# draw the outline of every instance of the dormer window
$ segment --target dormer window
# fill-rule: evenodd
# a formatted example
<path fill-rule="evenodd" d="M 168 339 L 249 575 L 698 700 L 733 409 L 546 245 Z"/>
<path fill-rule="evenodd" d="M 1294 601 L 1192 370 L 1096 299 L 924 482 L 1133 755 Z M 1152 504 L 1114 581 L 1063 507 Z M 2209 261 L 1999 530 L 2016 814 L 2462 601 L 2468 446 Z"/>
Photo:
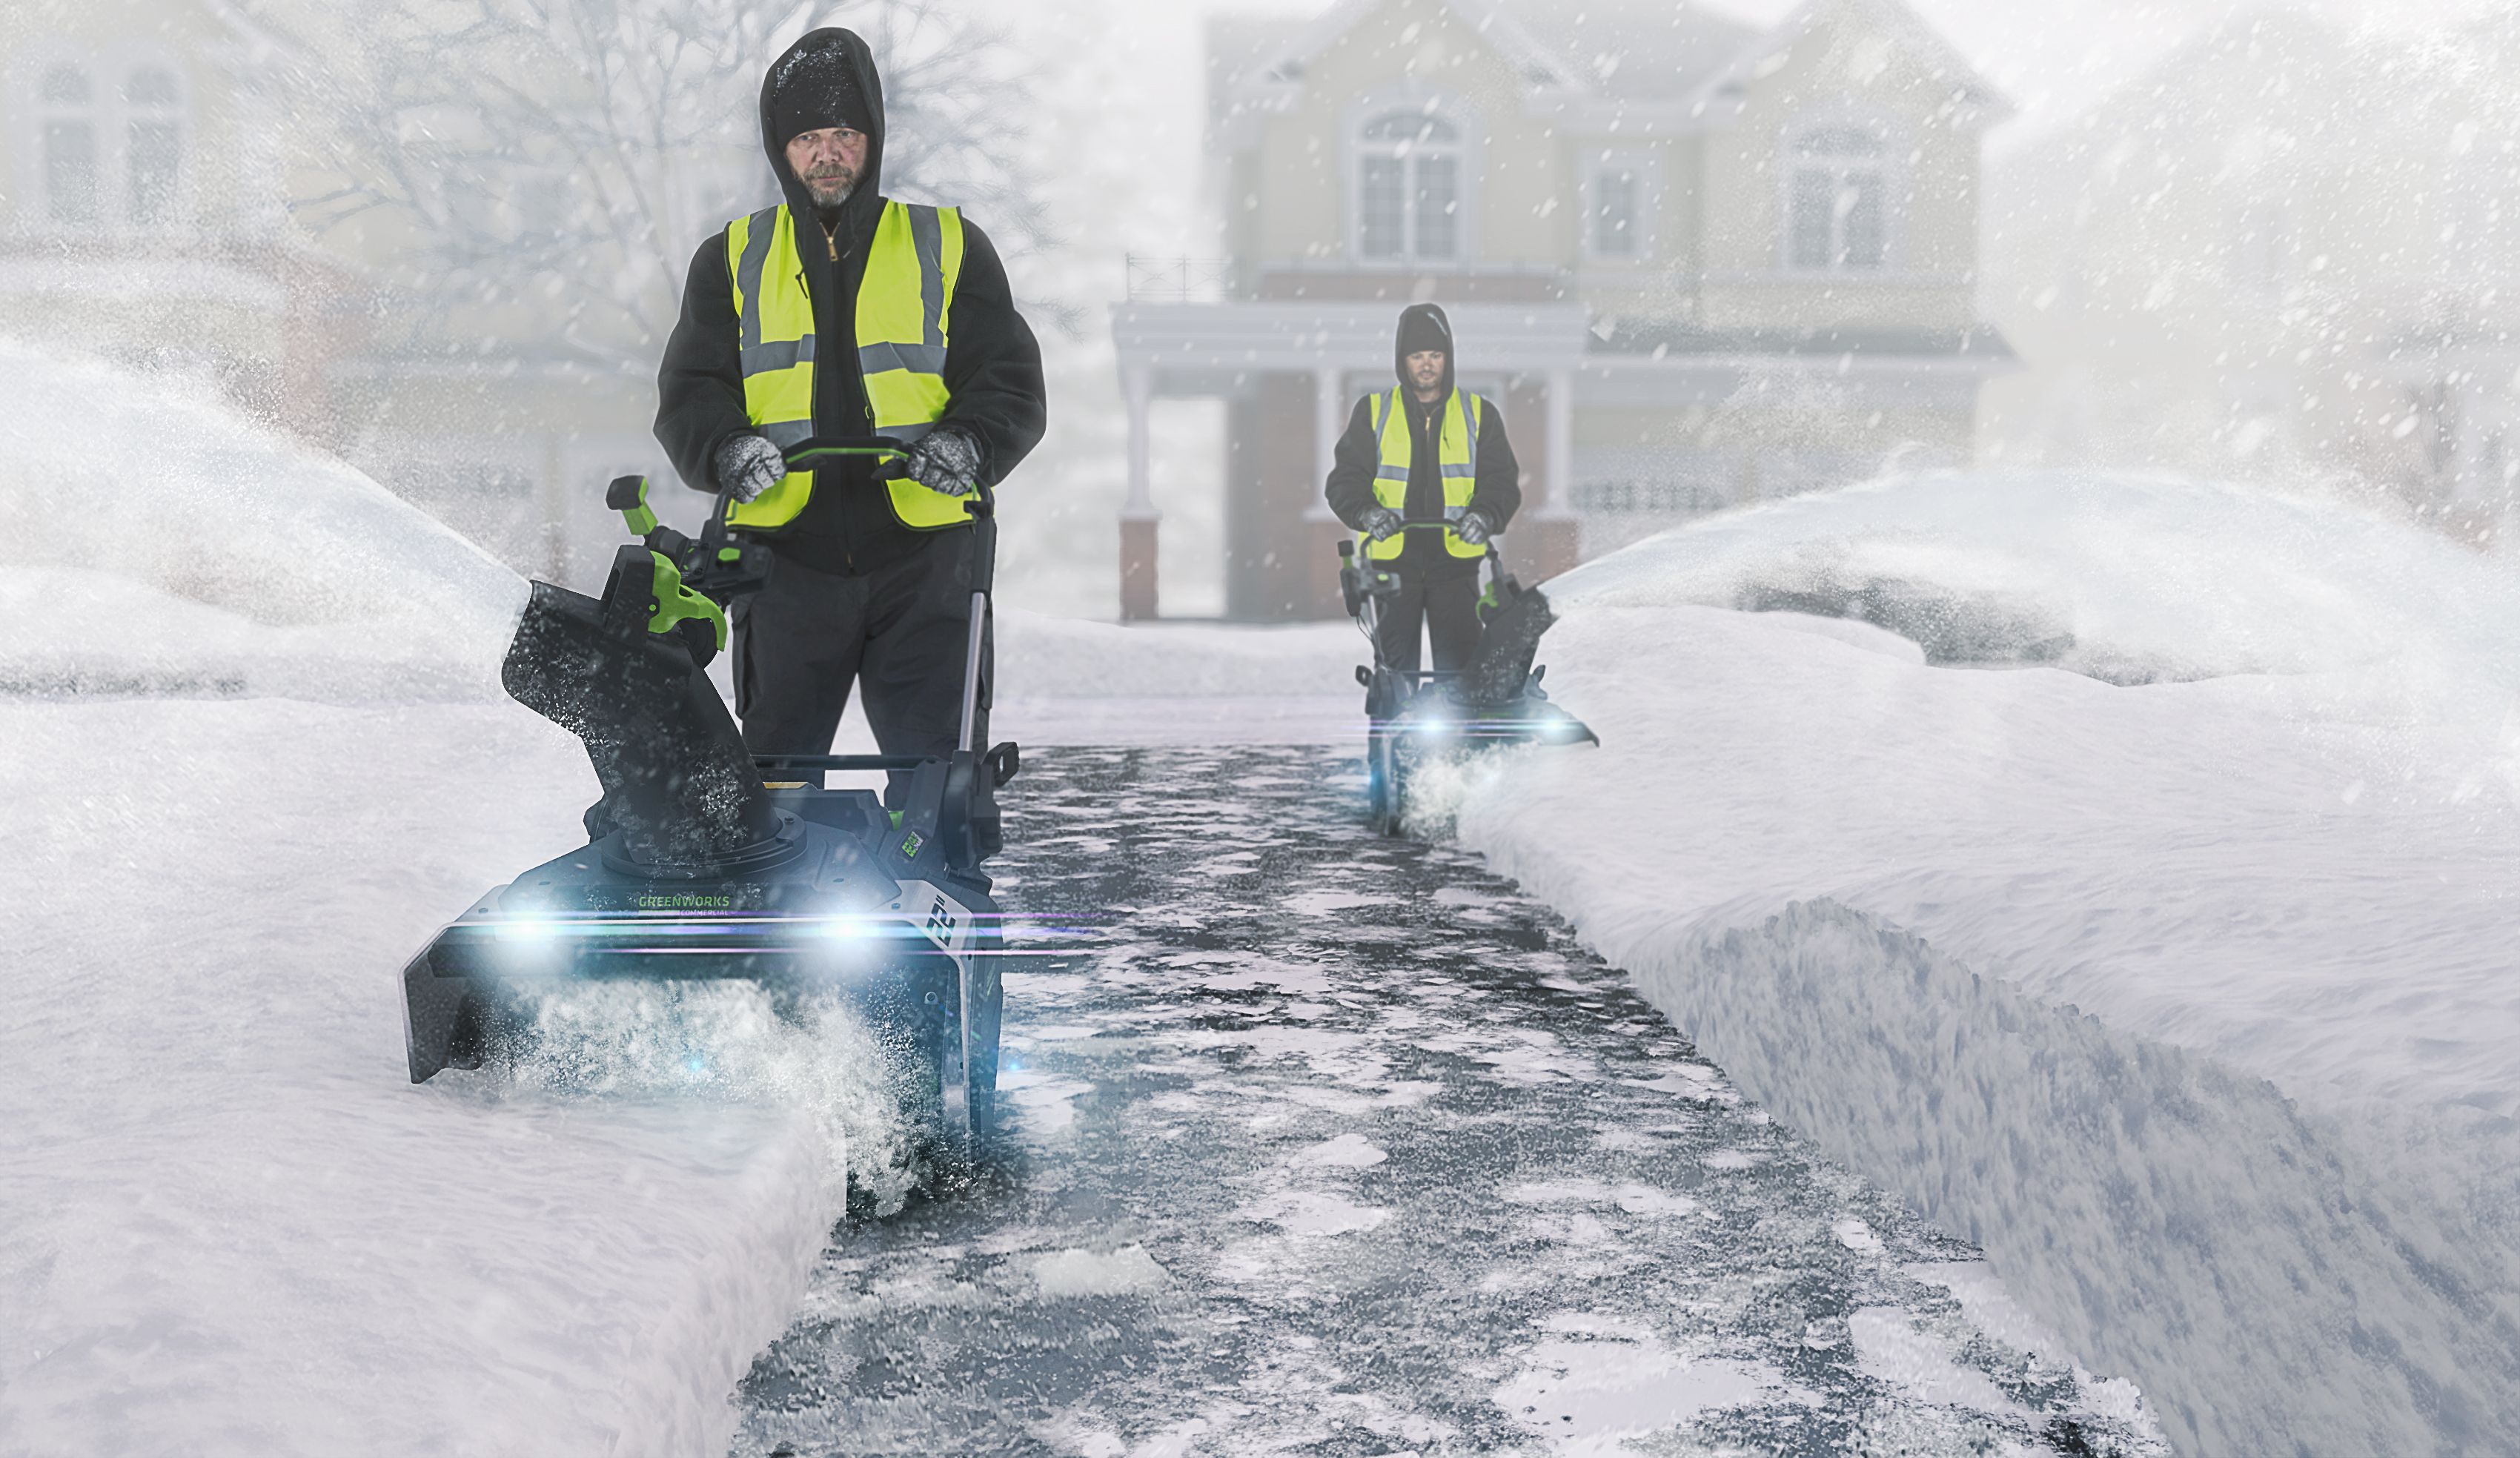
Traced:
<path fill-rule="evenodd" d="M 1886 267 L 1889 251 L 1888 139 L 1879 129 L 1860 124 L 1833 123 L 1806 128 L 1788 139 L 1786 166 L 1786 257 L 1789 268 L 1803 272 L 1876 272 Z"/>
<path fill-rule="evenodd" d="M 1374 261 L 1452 260 L 1461 257 L 1463 174 L 1462 130 L 1453 122 L 1422 111 L 1382 114 L 1365 122 L 1357 136 L 1355 248 L 1362 258 Z"/>
<path fill-rule="evenodd" d="M 79 67 L 64 64 L 46 69 L 39 87 L 40 170 L 47 217 L 59 225 L 88 225 L 97 221 L 101 164 L 93 81 Z"/>
<path fill-rule="evenodd" d="M 1659 158 L 1649 151 L 1605 151 L 1590 156 L 1583 183 L 1582 246 L 1587 259 L 1602 264 L 1639 264 L 1650 260 L 1654 252 L 1654 220 L 1660 208 L 1661 173 Z"/>

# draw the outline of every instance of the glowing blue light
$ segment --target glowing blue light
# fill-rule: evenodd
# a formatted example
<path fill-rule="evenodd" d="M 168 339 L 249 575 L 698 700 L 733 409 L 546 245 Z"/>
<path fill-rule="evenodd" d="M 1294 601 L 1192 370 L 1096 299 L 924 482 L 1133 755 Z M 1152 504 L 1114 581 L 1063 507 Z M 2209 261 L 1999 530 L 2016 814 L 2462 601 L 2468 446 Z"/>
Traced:
<path fill-rule="evenodd" d="M 696 1054 L 688 1058 L 684 1066 L 686 1071 L 695 1076 L 699 1076 L 705 1074 L 707 1071 L 706 1063 L 701 1056 Z"/>
<path fill-rule="evenodd" d="M 863 919 L 854 917 L 836 917 L 825 920 L 820 927 L 820 935 L 837 939 L 856 939 L 872 934 L 872 930 Z"/>
<path fill-rule="evenodd" d="M 529 917 L 502 921 L 496 925 L 496 934 L 500 939 L 535 942 L 547 942 L 560 934 L 562 929 L 562 924 L 550 918 Z"/>

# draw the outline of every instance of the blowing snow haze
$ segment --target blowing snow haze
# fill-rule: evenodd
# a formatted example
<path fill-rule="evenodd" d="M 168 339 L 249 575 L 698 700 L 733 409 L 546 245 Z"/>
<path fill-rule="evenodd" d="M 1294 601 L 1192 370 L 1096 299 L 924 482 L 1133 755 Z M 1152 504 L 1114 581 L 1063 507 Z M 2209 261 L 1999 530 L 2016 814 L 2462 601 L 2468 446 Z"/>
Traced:
<path fill-rule="evenodd" d="M 2510 1451 L 2520 1380 L 2520 27 L 2508 3 L 2179 0 L 0 0 L 0 1452 L 1153 1451 L 2461 1454 Z M 714 499 L 658 448 L 656 374 L 694 254 L 785 196 L 762 133 L 764 68 L 820 25 L 861 34 L 883 76 L 878 162 L 852 207 L 901 202 L 892 320 L 843 357 L 809 296 L 711 336 L 739 372 L 905 375 L 919 432 L 976 295 L 938 205 L 984 230 L 1044 358 L 1049 431 L 1003 483 L 988 723 L 1024 746 L 995 858 L 916 809 L 759 775 L 719 698 L 754 661 L 605 503 L 608 481 L 643 475 L 664 527 L 697 533 Z M 725 879 L 505 921 L 521 866 L 622 877 L 588 744 L 509 698 L 529 579 L 615 600 L 597 625 L 713 731 L 747 812 L 827 850 L 867 904 L 727 926 L 789 894 Z M 1515 484 L 1494 560 L 1557 615 L 1503 722 L 1587 724 L 1598 742 L 1462 750 L 1477 696 L 1399 678 L 1342 579 L 1327 479 L 1356 420 L 1355 496 L 1418 521 L 1472 640 L 1479 462 Z M 771 988 L 770 955 L 843 980 L 897 954 L 936 977 L 919 1036 Z M 1423 447 L 1378 434 L 1402 311 L 1435 305 L 1456 341 Z M 405 1059 L 447 935 L 482 970 L 478 1006 L 437 1003 L 443 1068 L 417 1087 Z M 668 978 L 505 998 L 592 959 L 719 954 L 723 987 Z M 931 1157 L 926 1099 L 1004 1140 L 983 1167 Z M 945 1020 L 1001 962 L 1002 1033 Z M 789 430 L 738 373 L 716 403 Z M 862 693 L 832 747 L 873 752 Z"/>

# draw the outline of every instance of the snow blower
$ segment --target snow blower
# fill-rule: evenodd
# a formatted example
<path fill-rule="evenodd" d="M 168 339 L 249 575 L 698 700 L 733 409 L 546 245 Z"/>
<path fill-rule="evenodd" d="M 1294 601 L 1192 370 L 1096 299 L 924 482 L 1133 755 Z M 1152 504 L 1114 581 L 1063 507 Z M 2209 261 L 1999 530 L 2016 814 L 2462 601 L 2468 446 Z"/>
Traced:
<path fill-rule="evenodd" d="M 1505 569 L 1493 544 L 1479 566 L 1484 587 L 1479 603 L 1480 642 L 1466 667 L 1452 671 L 1402 671 L 1385 663 L 1380 650 L 1379 615 L 1402 588 L 1398 572 L 1358 555 L 1354 540 L 1339 541 L 1341 590 L 1346 609 L 1374 647 L 1374 664 L 1356 668 L 1357 682 L 1367 690 L 1369 818 L 1377 834 L 1399 835 L 1405 818 L 1408 782 L 1426 763 L 1481 750 L 1531 744 L 1599 743 L 1592 729 L 1550 701 L 1541 685 L 1547 669 L 1533 665 L 1540 637 L 1555 619 L 1543 592 L 1521 586 Z M 1445 523 L 1410 524 L 1408 530 L 1444 530 Z"/>
<path fill-rule="evenodd" d="M 968 504 L 973 520 L 971 611 L 959 745 L 946 756 L 750 755 L 705 667 L 728 641 L 726 604 L 767 581 L 771 553 L 727 531 L 724 497 L 698 540 L 658 524 L 641 477 L 612 480 L 607 499 L 643 540 L 620 548 L 600 599 L 538 582 L 501 670 L 510 695 L 583 740 L 604 793 L 585 817 L 588 843 L 488 892 L 432 939 L 403 972 L 410 1077 L 423 1083 L 447 1067 L 476 1069 L 525 1047 L 539 998 L 585 980 L 755 981 L 791 1009 L 802 995 L 835 993 L 862 1009 L 880 1033 L 912 1050 L 922 1117 L 966 1151 L 986 1136 L 995 1085 L 1001 1001 L 999 912 L 979 866 L 1002 846 L 993 794 L 1018 770 L 1016 746 L 976 747 L 977 697 L 995 554 L 993 499 L 984 486 Z M 898 440 L 809 440 L 785 453 L 791 470 L 844 457 L 875 457 L 891 473 L 905 456 Z M 874 791 L 824 789 L 825 771 L 883 771 L 905 790 L 891 812 Z"/>

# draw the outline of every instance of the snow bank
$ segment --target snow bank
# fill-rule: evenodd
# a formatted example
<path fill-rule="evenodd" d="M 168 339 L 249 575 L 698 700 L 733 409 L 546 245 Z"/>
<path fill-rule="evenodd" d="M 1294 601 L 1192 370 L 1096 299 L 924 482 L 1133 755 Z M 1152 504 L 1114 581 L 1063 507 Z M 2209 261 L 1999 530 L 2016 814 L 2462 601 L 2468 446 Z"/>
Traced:
<path fill-rule="evenodd" d="M 2383 666 L 2429 696 L 2463 695 L 2474 682 L 2520 690 L 2520 579 L 2448 539 L 2332 502 L 2158 476 L 1989 471 L 1902 477 L 1709 517 L 1602 560 L 1551 584 L 1558 608 L 1698 605 L 1867 620 L 1915 642 L 1937 664 L 2047 663 L 2123 685 L 2260 673 L 2300 675 Z"/>
<path fill-rule="evenodd" d="M 445 918 L 496 881 L 570 843 L 595 784 L 576 741 L 514 706 L 333 707 L 302 703 L 0 704 L 1 885 L 7 989 L 0 1020 L 0 1451 L 189 1454 L 680 1454 L 722 1451 L 737 1422 L 727 1399 L 754 1354 L 783 1331 L 843 1200 L 843 1155 L 875 1197 L 897 1199 L 908 1178 L 879 1062 L 862 1030 L 836 1019 L 808 1033 L 775 1022 L 749 989 L 719 989 L 679 1010 L 628 988 L 554 1009 L 552 1054 L 517 1081 L 451 1071 L 417 1089 L 404 1074 L 397 970 Z"/>
<path fill-rule="evenodd" d="M 495 697 L 497 670 L 526 598 L 525 583 L 479 550 L 356 472 L 241 420 L 208 395 L 98 363 L 59 361 L 17 342 L 0 341 L 0 611 L 15 629 L 0 641 L 0 694 L 286 695 L 325 701 Z"/>
<path fill-rule="evenodd" d="M 2335 509 L 2158 480 L 2014 476 L 1906 478 L 1709 521 L 1587 567 L 1552 592 L 1567 618 L 1546 645 L 1556 697 L 1601 732 L 1604 750 L 1533 753 L 1462 789 L 1461 835 L 1564 912 L 1752 1095 L 1857 1167 L 1984 1246 L 2009 1288 L 2086 1360 L 2134 1375 L 2187 1451 L 2418 1452 L 2494 1449 L 2520 1404 L 2520 824 L 2505 732 L 2520 616 L 2494 566 L 2408 528 Z M 2044 657 L 2155 684 L 2124 689 L 2065 671 L 1951 672 L 1792 620 L 1692 605 L 1765 600 L 1829 607 L 1818 584 L 1893 582 L 1871 601 L 2005 608 L 2069 646 Z"/>

